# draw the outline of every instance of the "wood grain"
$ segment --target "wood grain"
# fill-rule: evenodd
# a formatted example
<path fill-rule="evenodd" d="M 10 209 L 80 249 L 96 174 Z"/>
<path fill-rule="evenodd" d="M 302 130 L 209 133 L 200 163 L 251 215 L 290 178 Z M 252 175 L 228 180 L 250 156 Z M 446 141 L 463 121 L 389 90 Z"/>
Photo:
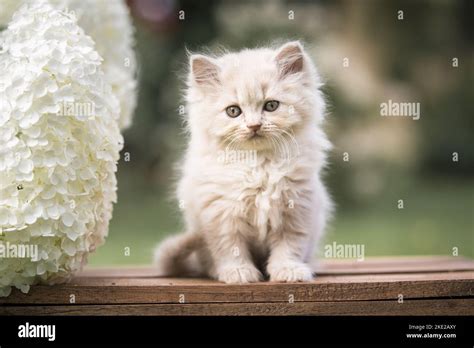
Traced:
<path fill-rule="evenodd" d="M 0 315 L 39 315 L 43 314 L 74 315 L 83 313 L 94 314 L 169 315 L 184 314 L 188 315 L 239 314 L 245 315 L 348 314 L 372 315 L 377 314 L 397 315 L 401 314 L 414 315 L 434 314 L 457 315 L 474 314 L 474 261 L 452 257 L 399 257 L 368 259 L 364 262 L 331 260 L 323 263 L 327 273 L 319 272 L 315 281 L 304 283 L 277 283 L 265 282 L 241 285 L 227 285 L 210 279 L 158 278 L 152 268 L 102 269 L 92 269 L 84 271 L 67 284 L 51 286 L 41 285 L 33 287 L 27 296 L 16 290 L 7 298 L 0 298 Z M 402 295 L 404 302 L 401 306 L 397 301 Z"/>
<path fill-rule="evenodd" d="M 389 275 L 321 276 L 310 283 L 274 283 L 266 282 L 242 285 L 228 285 L 205 279 L 182 279 L 160 278 L 151 279 L 107 278 L 79 278 L 68 284 L 53 286 L 38 286 L 31 289 L 30 293 L 26 295 L 16 290 L 10 297 L 0 299 L 0 303 L 7 304 L 70 304 L 71 294 L 77 304 L 164 303 L 178 303 L 183 295 L 187 303 L 267 302 L 288 302 L 289 296 L 293 296 L 295 302 L 396 299 L 400 293 L 406 298 L 463 297 L 474 295 L 474 272 L 455 272 L 448 273 Z"/>
<path fill-rule="evenodd" d="M 269 303 L 217 303 L 195 304 L 134 304 L 112 305 L 105 306 L 101 305 L 51 306 L 7 306 L 0 309 L 4 315 L 23 315 L 27 314 L 36 316 L 49 315 L 96 315 L 147 316 L 151 315 L 168 316 L 190 315 L 194 316 L 223 315 L 268 316 L 291 315 L 356 315 L 360 316 L 379 315 L 393 316 L 398 315 L 413 315 L 420 316 L 441 314 L 451 316 L 466 315 L 474 315 L 474 299 L 462 299 L 456 300 L 447 299 L 443 300 L 408 300 L 401 304 L 396 301 L 361 301 L 327 302 Z"/>
<path fill-rule="evenodd" d="M 313 268 L 318 275 L 361 274 L 393 274 L 420 273 L 462 271 L 474 271 L 474 261 L 462 257 L 440 256 L 417 256 L 413 257 L 395 256 L 393 257 L 374 257 L 368 258 L 363 261 L 334 259 L 325 260 L 314 264 Z M 113 277 L 138 278 L 157 277 L 161 276 L 156 270 L 149 266 L 143 267 L 138 267 L 113 267 L 89 268 L 78 274 L 78 277 L 98 277 L 102 278 Z"/>

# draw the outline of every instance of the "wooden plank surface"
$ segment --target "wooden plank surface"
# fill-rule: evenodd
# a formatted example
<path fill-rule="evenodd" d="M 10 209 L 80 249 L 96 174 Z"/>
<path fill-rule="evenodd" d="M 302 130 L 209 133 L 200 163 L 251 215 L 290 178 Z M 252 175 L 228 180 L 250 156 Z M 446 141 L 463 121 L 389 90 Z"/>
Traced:
<path fill-rule="evenodd" d="M 37 285 L 26 295 L 16 290 L 7 298 L 0 298 L 0 314 L 76 314 L 80 313 L 99 314 L 161 314 L 166 315 L 181 314 L 256 314 L 260 313 L 277 314 L 318 314 L 351 313 L 370 314 L 391 312 L 401 314 L 402 308 L 409 314 L 429 313 L 434 314 L 441 312 L 447 315 L 474 314 L 474 262 L 463 258 L 447 257 L 398 257 L 394 258 L 373 258 L 361 262 L 332 260 L 320 264 L 317 278 L 313 282 L 301 283 L 277 283 L 265 282 L 242 285 L 227 285 L 210 279 L 160 278 L 152 268 L 89 269 L 79 274 L 67 284 L 53 286 Z M 401 295 L 405 303 L 401 307 L 395 306 Z"/>
<path fill-rule="evenodd" d="M 168 316 L 191 315 L 195 316 L 218 315 L 255 315 L 259 316 L 278 315 L 385 315 L 389 316 L 400 315 L 417 315 L 421 316 L 442 314 L 452 316 L 465 315 L 473 315 L 474 299 L 445 299 L 443 300 L 409 300 L 399 303 L 395 300 L 389 301 L 357 301 L 335 302 L 308 302 L 282 303 L 216 303 L 194 304 L 130 304 L 105 306 L 101 305 L 51 306 L 8 306 L 1 308 L 4 315 L 39 315 L 129 315 L 135 316 L 152 315 Z"/>
<path fill-rule="evenodd" d="M 265 282 L 241 285 L 229 285 L 205 279 L 139 278 L 77 278 L 68 284 L 56 286 L 38 286 L 32 289 L 28 295 L 15 291 L 10 297 L 0 299 L 0 303 L 9 304 L 69 304 L 72 294 L 76 304 L 87 304 L 178 303 L 183 297 L 186 303 L 273 302 L 288 302 L 291 294 L 295 302 L 314 301 L 336 301 L 359 300 L 395 299 L 401 294 L 404 298 L 463 297 L 474 295 L 474 272 L 454 272 L 447 273 L 387 275 L 321 276 L 308 283 L 275 283 Z"/>
<path fill-rule="evenodd" d="M 382 274 L 405 273 L 424 273 L 446 271 L 474 271 L 474 261 L 461 257 L 439 256 L 418 256 L 412 257 L 396 256 L 394 257 L 373 257 L 362 261 L 334 259 L 321 261 L 313 265 L 314 270 L 319 275 L 354 274 Z M 154 269 L 148 266 L 146 267 L 114 267 L 88 268 L 77 276 L 94 277 L 112 277 L 116 278 L 121 277 L 130 278 L 128 277 L 138 278 L 155 277 L 162 276 Z"/>

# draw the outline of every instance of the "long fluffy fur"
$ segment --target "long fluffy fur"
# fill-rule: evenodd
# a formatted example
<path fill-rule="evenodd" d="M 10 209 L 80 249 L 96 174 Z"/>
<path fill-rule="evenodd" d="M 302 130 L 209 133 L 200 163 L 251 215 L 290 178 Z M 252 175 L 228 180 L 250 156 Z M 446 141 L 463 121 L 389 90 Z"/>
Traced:
<path fill-rule="evenodd" d="M 274 281 L 306 281 L 312 279 L 312 272 L 308 264 L 331 211 L 331 202 L 320 177 L 330 144 L 321 128 L 326 108 L 320 89 L 320 79 L 312 62 L 299 42 L 290 42 L 277 49 L 257 49 L 225 54 L 221 57 L 191 56 L 186 100 L 188 108 L 187 125 L 191 137 L 181 167 L 181 177 L 177 192 L 178 199 L 184 204 L 186 233 L 168 238 L 158 247 L 155 259 L 162 275 L 204 274 L 227 283 L 255 282 L 267 277 Z M 227 151 L 257 152 L 253 163 L 225 161 L 218 157 Z M 237 119 L 226 116 L 225 107 L 236 104 L 241 107 L 242 113 Z M 264 101 L 277 100 L 281 103 L 275 112 L 262 111 Z M 261 137 L 250 138 L 248 124 L 261 123 Z"/>
<path fill-rule="evenodd" d="M 158 268 L 158 275 L 164 276 L 169 275 L 192 276 L 197 276 L 202 274 L 202 270 L 200 269 L 199 265 L 192 256 L 195 251 L 202 246 L 203 240 L 201 236 L 197 234 L 184 233 L 169 237 L 155 250 L 154 262 Z"/>

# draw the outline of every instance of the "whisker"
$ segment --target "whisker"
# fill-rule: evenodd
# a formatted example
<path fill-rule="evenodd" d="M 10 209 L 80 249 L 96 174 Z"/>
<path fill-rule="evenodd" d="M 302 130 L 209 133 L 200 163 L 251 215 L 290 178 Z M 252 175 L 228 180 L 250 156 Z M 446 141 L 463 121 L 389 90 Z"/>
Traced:
<path fill-rule="evenodd" d="M 299 156 L 300 154 L 299 146 L 298 142 L 295 137 L 293 131 L 291 131 L 291 133 L 283 129 L 280 130 L 280 131 L 285 134 L 287 135 L 290 140 L 295 146 L 296 152 L 296 156 Z"/>

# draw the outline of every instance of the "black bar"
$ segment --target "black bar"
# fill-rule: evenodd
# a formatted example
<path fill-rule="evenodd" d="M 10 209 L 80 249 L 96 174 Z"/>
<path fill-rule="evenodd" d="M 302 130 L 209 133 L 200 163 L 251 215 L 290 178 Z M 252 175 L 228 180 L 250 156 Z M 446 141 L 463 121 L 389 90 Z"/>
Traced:
<path fill-rule="evenodd" d="M 315 347 L 322 343 L 327 344 L 345 344 L 349 345 L 360 344 L 406 344 L 414 346 L 436 346 L 443 345 L 473 347 L 474 317 L 0 317 L 0 346 L 3 348 L 18 344 L 69 344 L 90 345 L 125 344 L 135 346 L 142 344 L 189 344 L 193 345 L 204 344 L 217 344 L 221 345 L 234 344 L 282 344 L 290 346 L 305 344 Z M 55 341 L 50 341 L 46 338 L 18 338 L 20 325 L 31 325 L 55 325 Z M 407 334 L 455 334 L 456 338 L 408 338 Z"/>

